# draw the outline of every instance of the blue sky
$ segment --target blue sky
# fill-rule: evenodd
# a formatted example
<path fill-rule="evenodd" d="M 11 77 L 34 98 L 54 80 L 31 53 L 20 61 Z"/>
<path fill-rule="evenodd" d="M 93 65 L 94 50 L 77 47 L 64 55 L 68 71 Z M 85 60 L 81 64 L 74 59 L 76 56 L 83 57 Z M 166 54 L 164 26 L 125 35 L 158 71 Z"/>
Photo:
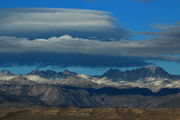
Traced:
<path fill-rule="evenodd" d="M 179 58 L 173 56 L 178 56 L 180 52 L 178 48 L 180 43 L 178 41 L 180 37 L 174 33 L 180 34 L 179 28 L 180 14 L 180 0 L 151 0 L 144 2 L 137 0 L 0 0 L 0 11 L 2 22 L 0 20 L 0 26 L 5 25 L 0 30 L 0 36 L 7 36 L 6 38 L 2 38 L 2 41 L 8 39 L 2 43 L 18 41 L 15 45 L 11 43 L 3 45 L 5 49 L 1 49 L 1 55 L 4 60 L 2 60 L 1 69 L 8 68 L 6 67 L 13 63 L 18 65 L 12 67 L 8 67 L 11 70 L 18 73 L 24 73 L 36 68 L 37 61 L 39 62 L 43 62 L 47 65 L 43 65 L 42 69 L 50 69 L 47 66 L 51 65 L 52 60 L 43 58 L 43 59 L 38 58 L 34 52 L 40 52 L 40 56 L 53 56 L 49 54 L 61 54 L 64 50 L 63 55 L 67 53 L 70 54 L 84 54 L 82 55 L 77 55 L 79 59 L 83 59 L 83 64 L 67 62 L 62 61 L 62 63 L 58 63 L 58 61 L 53 61 L 55 66 L 63 64 L 63 65 L 76 72 L 84 72 L 90 74 L 99 74 L 112 67 L 123 69 L 143 66 L 150 64 L 156 64 L 164 68 L 169 72 L 175 74 L 180 74 L 180 68 Z M 51 26 L 49 29 L 53 30 L 53 32 L 48 30 L 42 32 L 41 28 L 48 29 L 48 26 L 39 26 L 39 28 L 34 28 L 29 25 L 22 25 L 22 28 L 15 26 L 6 25 L 5 19 L 13 23 L 16 21 L 27 23 L 37 20 L 38 22 L 42 21 L 49 24 L 48 21 L 44 21 L 36 16 L 29 21 L 25 20 L 25 12 L 23 13 L 22 18 L 14 18 L 17 16 L 12 16 L 20 13 L 27 8 L 30 8 L 27 13 L 32 13 L 32 11 L 41 12 L 41 10 L 33 9 L 31 8 L 56 8 L 77 9 L 81 9 L 79 17 L 83 16 L 83 19 L 78 18 L 74 18 L 78 24 L 78 21 L 83 23 L 86 17 L 89 19 L 101 20 L 94 24 L 90 21 L 90 26 L 81 24 L 82 28 L 71 26 L 67 26 L 70 28 L 65 30 L 59 27 L 58 29 Z M 65 45 L 70 44 L 74 46 L 77 45 L 80 49 L 79 51 L 71 46 L 66 46 L 66 49 L 56 50 L 60 47 L 49 48 L 41 47 L 42 46 L 39 42 L 38 38 L 41 38 L 56 41 L 58 38 L 60 45 L 64 39 L 68 39 L 68 41 Z M 63 10 L 52 10 L 47 9 L 42 13 L 46 13 L 53 22 L 55 18 L 53 19 L 54 14 L 50 15 L 48 13 L 54 11 L 61 13 Z M 98 46 L 92 46 L 95 44 L 92 38 L 101 39 L 98 44 L 105 49 L 97 49 Z M 26 46 L 29 46 L 29 40 L 34 45 L 27 48 L 17 46 L 23 43 L 27 43 Z M 86 9 L 92 10 L 86 14 L 93 14 L 91 19 L 82 12 Z M 90 61 L 83 57 L 89 55 L 94 64 L 90 64 Z M 107 62 L 118 62 L 118 61 L 123 63 L 126 65 L 118 64 L 110 64 Z M 26 61 L 24 53 L 28 56 L 35 56 L 30 58 Z M 34 51 L 33 47 L 39 43 L 39 48 Z M 61 60 L 62 55 L 57 55 L 57 59 Z M 120 40 L 115 42 L 110 40 L 115 38 Z M 46 47 L 51 45 L 57 46 L 52 43 L 46 44 Z M 92 50 L 81 52 L 90 47 Z M 104 56 L 97 59 L 100 60 L 96 63 L 97 56 Z M 11 8 L 22 8 L 20 9 L 8 10 Z M 10 46 L 13 51 L 6 50 Z M 23 57 L 23 61 L 15 57 Z M 173 48 L 167 45 L 173 43 Z M 103 58 L 105 58 L 103 64 L 100 64 Z M 52 37 L 58 37 L 55 39 L 47 39 Z M 110 42 L 101 42 L 104 40 L 109 40 Z M 60 21 L 54 21 L 59 25 Z M 21 38 L 27 38 L 24 40 L 18 40 Z M 17 53 L 23 53 L 23 55 L 17 55 Z M 67 59 L 75 59 L 66 56 Z M 121 41 L 128 41 L 128 45 L 124 42 Z M 55 70 L 65 69 L 62 67 Z M 64 17 L 58 16 L 60 20 Z M 90 40 L 88 43 L 84 38 Z M 8 58 L 16 60 L 9 61 Z M 66 19 L 72 19 L 66 16 L 65 15 Z M 79 14 L 76 10 L 74 14 Z M 67 34 L 71 36 L 63 37 Z M 85 40 L 87 44 L 83 45 Z M 17 50 L 15 54 L 13 49 Z M 127 50 L 123 48 L 127 46 Z M 114 45 L 112 44 L 118 44 L 119 46 Z M 119 58 L 114 58 L 115 55 Z M 21 49 L 19 51 L 16 47 Z M 114 50 L 107 50 L 111 48 Z M 128 63 L 123 61 L 130 61 Z M 27 18 L 32 16 L 26 16 Z M 23 28 L 26 31 L 22 31 Z M 76 40 L 75 44 L 73 40 Z M 150 48 L 149 45 L 153 45 Z M 33 62 L 34 58 L 36 61 Z M 97 26 L 92 26 L 97 24 Z M 64 24 L 63 20 L 62 24 Z"/>
<path fill-rule="evenodd" d="M 4 8 L 25 7 L 40 7 L 61 8 L 65 8 L 86 9 L 90 9 L 106 11 L 111 12 L 113 16 L 115 16 L 119 21 L 120 25 L 127 27 L 127 28 L 135 30 L 135 31 L 152 30 L 151 26 L 156 23 L 171 24 L 175 23 L 180 17 L 179 15 L 180 11 L 180 1 L 178 0 L 149 0 L 149 2 L 141 2 L 137 0 L 92 0 L 88 2 L 88 0 L 52 0 L 1 0 L 0 8 Z"/>

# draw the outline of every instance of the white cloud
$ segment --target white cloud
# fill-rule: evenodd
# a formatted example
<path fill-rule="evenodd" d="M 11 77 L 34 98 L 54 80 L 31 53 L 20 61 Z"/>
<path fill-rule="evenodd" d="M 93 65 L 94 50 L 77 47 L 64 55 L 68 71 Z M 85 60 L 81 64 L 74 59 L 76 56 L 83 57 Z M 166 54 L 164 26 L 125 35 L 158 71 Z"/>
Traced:
<path fill-rule="evenodd" d="M 14 8 L 12 9 L 1 9 L 0 12 L 0 35 L 14 36 L 23 37 L 31 37 L 35 36 L 39 38 L 42 37 L 48 37 L 66 34 L 70 34 L 74 36 L 78 36 L 99 37 L 104 37 L 102 36 L 109 37 L 107 36 L 114 37 L 120 37 L 128 35 L 128 31 L 124 29 L 116 27 L 115 18 L 112 17 L 108 12 L 92 10 L 75 9 L 71 9 L 49 8 Z"/>
<path fill-rule="evenodd" d="M 56 37 L 52 37 L 48 39 L 39 39 L 29 40 L 26 38 L 6 37 L 0 37 L 0 42 L 5 44 L 0 45 L 0 52 L 46 52 L 67 53 L 77 53 L 95 55 L 102 55 L 121 56 L 147 56 L 163 54 L 163 52 L 154 51 L 153 49 L 157 48 L 156 47 L 154 43 L 147 41 L 126 41 L 128 40 L 122 41 L 102 41 L 94 40 L 79 38 L 74 38 L 68 35 L 63 35 L 65 36 Z M 2 47 L 5 46 L 7 47 Z"/>

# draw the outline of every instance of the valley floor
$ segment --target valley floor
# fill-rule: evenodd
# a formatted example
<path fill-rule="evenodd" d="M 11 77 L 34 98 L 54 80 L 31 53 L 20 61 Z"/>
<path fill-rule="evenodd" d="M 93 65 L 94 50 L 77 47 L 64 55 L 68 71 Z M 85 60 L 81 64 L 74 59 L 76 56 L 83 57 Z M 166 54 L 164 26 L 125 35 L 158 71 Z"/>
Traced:
<path fill-rule="evenodd" d="M 35 108 L 30 108 L 12 109 L 0 110 L 0 120 L 180 120 L 180 109 L 170 109 L 166 108 L 160 109 L 142 109 L 116 108 L 45 108 L 37 107 Z"/>

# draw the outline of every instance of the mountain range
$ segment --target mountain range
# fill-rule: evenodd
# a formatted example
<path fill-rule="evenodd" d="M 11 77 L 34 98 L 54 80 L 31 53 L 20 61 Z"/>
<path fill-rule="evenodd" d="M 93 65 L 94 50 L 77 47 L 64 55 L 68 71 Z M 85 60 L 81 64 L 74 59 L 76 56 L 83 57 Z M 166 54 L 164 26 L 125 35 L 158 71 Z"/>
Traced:
<path fill-rule="evenodd" d="M 123 72 L 119 70 L 115 69 L 111 69 L 107 71 L 107 72 L 102 75 L 103 77 L 107 77 L 117 82 L 117 81 L 121 81 L 125 80 L 130 81 L 135 81 L 141 79 L 145 79 L 149 77 L 160 78 L 173 79 L 177 76 L 171 75 L 161 68 L 156 66 L 146 66 L 138 69 L 135 69 L 130 71 L 128 70 Z"/>
<path fill-rule="evenodd" d="M 180 75 L 172 75 L 167 72 L 163 69 L 157 66 L 145 66 L 133 70 L 121 71 L 117 69 L 111 69 L 101 75 L 97 76 L 90 76 L 88 75 L 75 73 L 68 70 L 64 70 L 63 72 L 57 72 L 50 70 L 42 71 L 44 70 L 35 70 L 27 74 L 23 75 L 16 75 L 7 70 L 2 70 L 0 73 L 0 107 L 7 107 L 7 103 L 17 106 L 27 105 L 27 106 L 31 105 L 48 106 L 54 106 L 67 107 L 71 106 L 78 107 L 116 107 L 149 108 L 170 107 L 175 108 L 180 106 Z"/>

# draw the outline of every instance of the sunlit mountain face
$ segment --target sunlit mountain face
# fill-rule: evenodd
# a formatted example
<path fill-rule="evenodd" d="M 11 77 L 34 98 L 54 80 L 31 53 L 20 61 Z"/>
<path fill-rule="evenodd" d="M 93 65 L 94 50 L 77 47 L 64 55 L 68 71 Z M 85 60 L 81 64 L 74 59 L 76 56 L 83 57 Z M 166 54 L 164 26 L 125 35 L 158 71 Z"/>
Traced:
<path fill-rule="evenodd" d="M 81 120 L 86 118 L 89 120 L 101 119 L 116 120 L 127 119 L 125 120 L 139 119 L 154 119 L 153 115 L 160 120 L 180 120 L 178 115 L 180 104 L 180 19 L 180 1 L 178 0 L 118 0 L 115 1 L 109 0 L 46 0 L 1 0 L 0 3 L 0 110 L 4 114 L 0 114 L 0 119 L 6 120 L 10 120 L 11 116 L 18 120 L 26 120 L 24 116 L 28 115 L 27 120 L 35 119 L 44 119 L 44 120 L 64 118 Z M 154 111 L 167 113 L 168 117 L 160 117 L 162 114 L 154 114 Z M 170 117 L 173 113 L 175 117 Z M 36 114 L 38 110 L 39 116 Z"/>

